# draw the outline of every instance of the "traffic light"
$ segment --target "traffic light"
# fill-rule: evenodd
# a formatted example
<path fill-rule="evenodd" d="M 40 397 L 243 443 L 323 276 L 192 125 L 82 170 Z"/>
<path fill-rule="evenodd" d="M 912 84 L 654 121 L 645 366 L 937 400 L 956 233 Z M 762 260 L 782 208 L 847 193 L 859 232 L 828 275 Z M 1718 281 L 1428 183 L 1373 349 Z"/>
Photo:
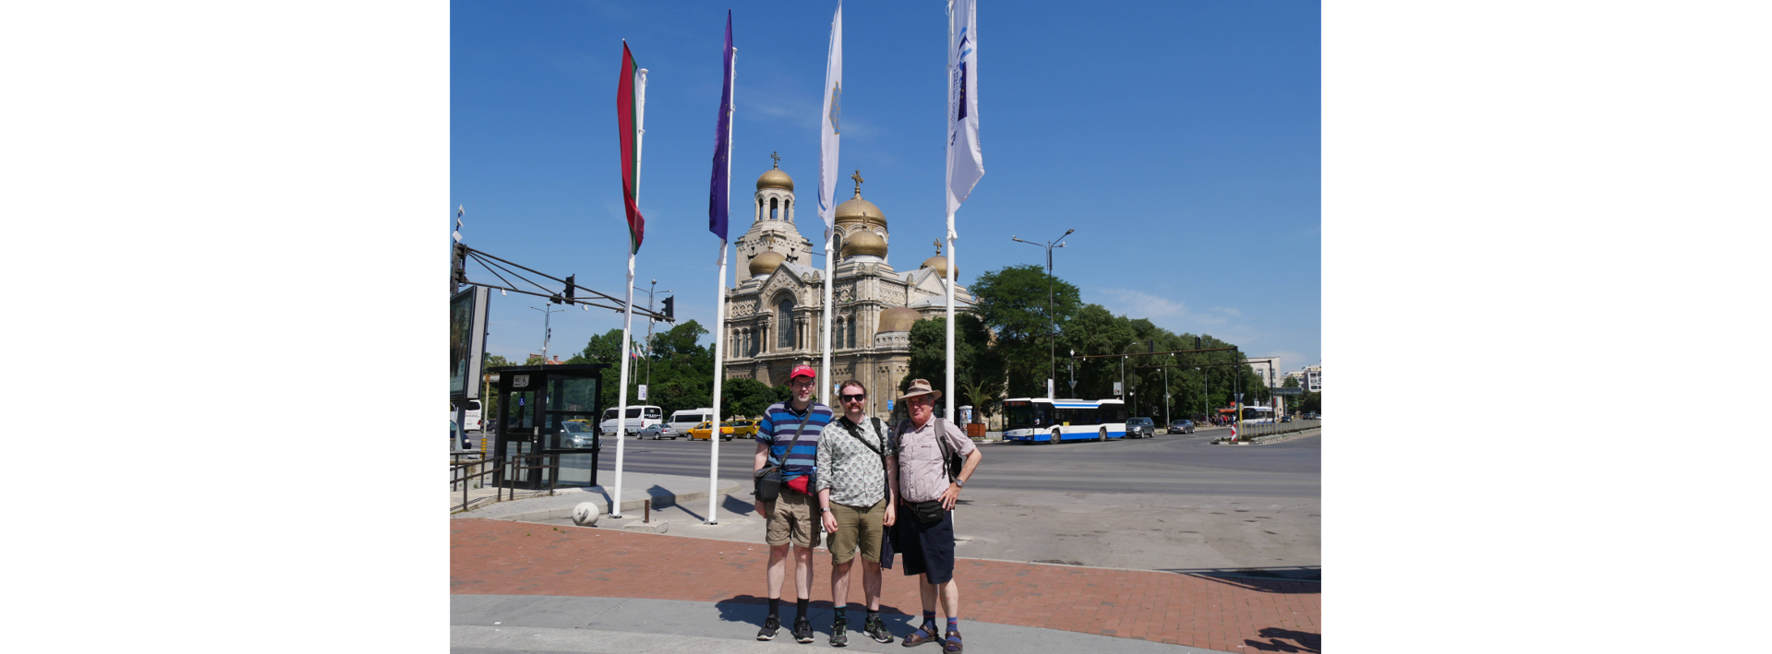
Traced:
<path fill-rule="evenodd" d="M 1202 338 L 1196 335 L 1195 342 L 1195 350 L 1199 350 L 1203 349 Z"/>
<path fill-rule="evenodd" d="M 674 296 L 663 299 L 662 305 L 662 312 L 665 321 L 674 323 Z"/>
<path fill-rule="evenodd" d="M 452 282 L 458 285 L 467 283 L 465 271 L 465 261 L 468 249 L 466 245 L 461 243 L 456 243 L 453 247 L 451 268 L 452 272 Z"/>
<path fill-rule="evenodd" d="M 564 299 L 567 303 L 571 303 L 574 301 L 575 291 L 575 275 L 569 275 L 565 280 L 566 289 L 565 287 Z"/>

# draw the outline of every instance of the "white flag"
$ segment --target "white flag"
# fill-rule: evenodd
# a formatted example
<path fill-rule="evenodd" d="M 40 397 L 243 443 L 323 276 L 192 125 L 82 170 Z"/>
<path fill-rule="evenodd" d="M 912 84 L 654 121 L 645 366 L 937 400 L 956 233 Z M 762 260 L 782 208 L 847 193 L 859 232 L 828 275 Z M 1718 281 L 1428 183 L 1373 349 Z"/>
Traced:
<path fill-rule="evenodd" d="M 948 70 L 949 74 L 947 168 L 948 185 L 946 203 L 946 211 L 952 215 L 965 200 L 984 173 L 979 132 L 977 85 L 977 42 L 975 0 L 953 0 L 950 5 L 950 45 Z"/>
<path fill-rule="evenodd" d="M 821 139 L 820 182 L 818 199 L 820 216 L 827 226 L 827 234 L 834 228 L 835 195 L 838 173 L 838 155 L 840 135 L 839 121 L 841 110 L 842 44 L 842 9 L 840 0 L 833 19 L 824 89 L 823 114 L 821 118 Z"/>

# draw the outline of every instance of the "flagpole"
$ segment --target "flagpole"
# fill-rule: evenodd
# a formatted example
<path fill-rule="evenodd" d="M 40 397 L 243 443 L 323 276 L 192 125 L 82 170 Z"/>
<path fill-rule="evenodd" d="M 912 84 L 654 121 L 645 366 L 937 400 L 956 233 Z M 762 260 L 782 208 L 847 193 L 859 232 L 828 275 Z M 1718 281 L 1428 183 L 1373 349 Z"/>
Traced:
<path fill-rule="evenodd" d="M 712 395 L 713 423 L 710 439 L 711 443 L 709 501 L 705 525 L 717 525 L 718 478 L 719 448 L 720 440 L 718 431 L 721 424 L 724 346 L 725 342 L 726 297 L 724 284 L 726 277 L 728 242 L 722 237 L 718 262 L 718 275 L 716 291 L 717 306 L 714 356 L 715 362 Z M 727 188 L 720 190 L 730 196 L 731 145 L 734 125 L 731 119 L 734 113 L 730 104 L 727 109 Z M 733 70 L 727 85 L 735 92 L 736 48 L 732 48 Z"/>
<path fill-rule="evenodd" d="M 621 508 L 625 457 L 625 426 L 629 379 L 636 250 L 630 242 L 627 265 L 627 286 L 618 399 L 618 412 L 616 417 L 617 459 L 615 469 L 616 479 L 614 491 L 611 495 L 609 518 L 622 518 Z M 636 93 L 636 131 L 634 185 L 634 205 L 639 206 L 640 165 L 644 130 L 644 100 L 647 69 L 640 69 Z M 645 423 L 642 410 L 641 423 Z"/>
<path fill-rule="evenodd" d="M 947 216 L 947 234 L 948 260 L 946 268 L 946 390 L 946 412 L 950 422 L 956 421 L 958 416 L 955 412 L 956 393 L 955 378 L 955 319 L 954 288 L 957 265 L 954 243 L 957 237 L 954 229 L 955 213 L 950 211 Z M 978 410 L 976 399 L 974 399 L 974 412 Z"/>

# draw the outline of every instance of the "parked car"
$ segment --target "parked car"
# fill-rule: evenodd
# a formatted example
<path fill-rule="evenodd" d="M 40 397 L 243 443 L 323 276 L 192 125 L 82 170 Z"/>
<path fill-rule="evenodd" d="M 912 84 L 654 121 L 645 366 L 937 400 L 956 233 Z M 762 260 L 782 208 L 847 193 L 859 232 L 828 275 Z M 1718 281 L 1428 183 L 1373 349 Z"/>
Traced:
<path fill-rule="evenodd" d="M 1293 419 L 1291 415 L 1282 416 L 1281 421 L 1283 423 L 1287 423 L 1292 422 Z"/>
<path fill-rule="evenodd" d="M 640 430 L 636 437 L 638 439 L 650 439 L 657 440 L 667 438 L 674 440 L 683 435 L 683 431 L 674 427 L 669 423 L 656 423 L 648 426 Z"/>
<path fill-rule="evenodd" d="M 1126 420 L 1127 431 L 1126 436 L 1129 438 L 1149 438 L 1153 437 L 1155 428 L 1152 419 L 1147 417 L 1133 417 Z"/>
<path fill-rule="evenodd" d="M 1180 434 L 1193 433 L 1195 429 L 1195 424 L 1192 420 L 1184 419 L 1178 419 L 1172 421 L 1168 427 L 1167 432 L 1170 434 Z"/>
<path fill-rule="evenodd" d="M 560 433 L 560 447 L 565 448 L 600 450 L 600 441 L 592 426 L 586 422 L 578 421 L 567 421 L 562 424 L 562 429 Z"/>
<path fill-rule="evenodd" d="M 711 439 L 713 428 L 711 422 L 703 422 L 688 431 L 689 436 L 693 440 L 707 440 Z M 733 439 L 733 435 L 730 427 L 722 425 L 721 430 L 721 441 L 729 441 Z"/>
<path fill-rule="evenodd" d="M 753 420 L 736 419 L 727 421 L 723 423 L 722 433 L 725 434 L 729 433 L 738 438 L 743 438 L 754 439 L 758 432 L 757 421 Z"/>

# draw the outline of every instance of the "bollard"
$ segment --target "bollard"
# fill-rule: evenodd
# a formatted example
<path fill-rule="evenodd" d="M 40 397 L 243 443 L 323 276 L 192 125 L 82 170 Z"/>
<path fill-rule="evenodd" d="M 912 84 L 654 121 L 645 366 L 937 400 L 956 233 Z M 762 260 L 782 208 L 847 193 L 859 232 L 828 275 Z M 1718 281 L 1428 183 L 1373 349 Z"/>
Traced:
<path fill-rule="evenodd" d="M 643 524 L 650 524 L 649 514 L 650 516 L 650 499 L 644 501 L 644 505 Z"/>

